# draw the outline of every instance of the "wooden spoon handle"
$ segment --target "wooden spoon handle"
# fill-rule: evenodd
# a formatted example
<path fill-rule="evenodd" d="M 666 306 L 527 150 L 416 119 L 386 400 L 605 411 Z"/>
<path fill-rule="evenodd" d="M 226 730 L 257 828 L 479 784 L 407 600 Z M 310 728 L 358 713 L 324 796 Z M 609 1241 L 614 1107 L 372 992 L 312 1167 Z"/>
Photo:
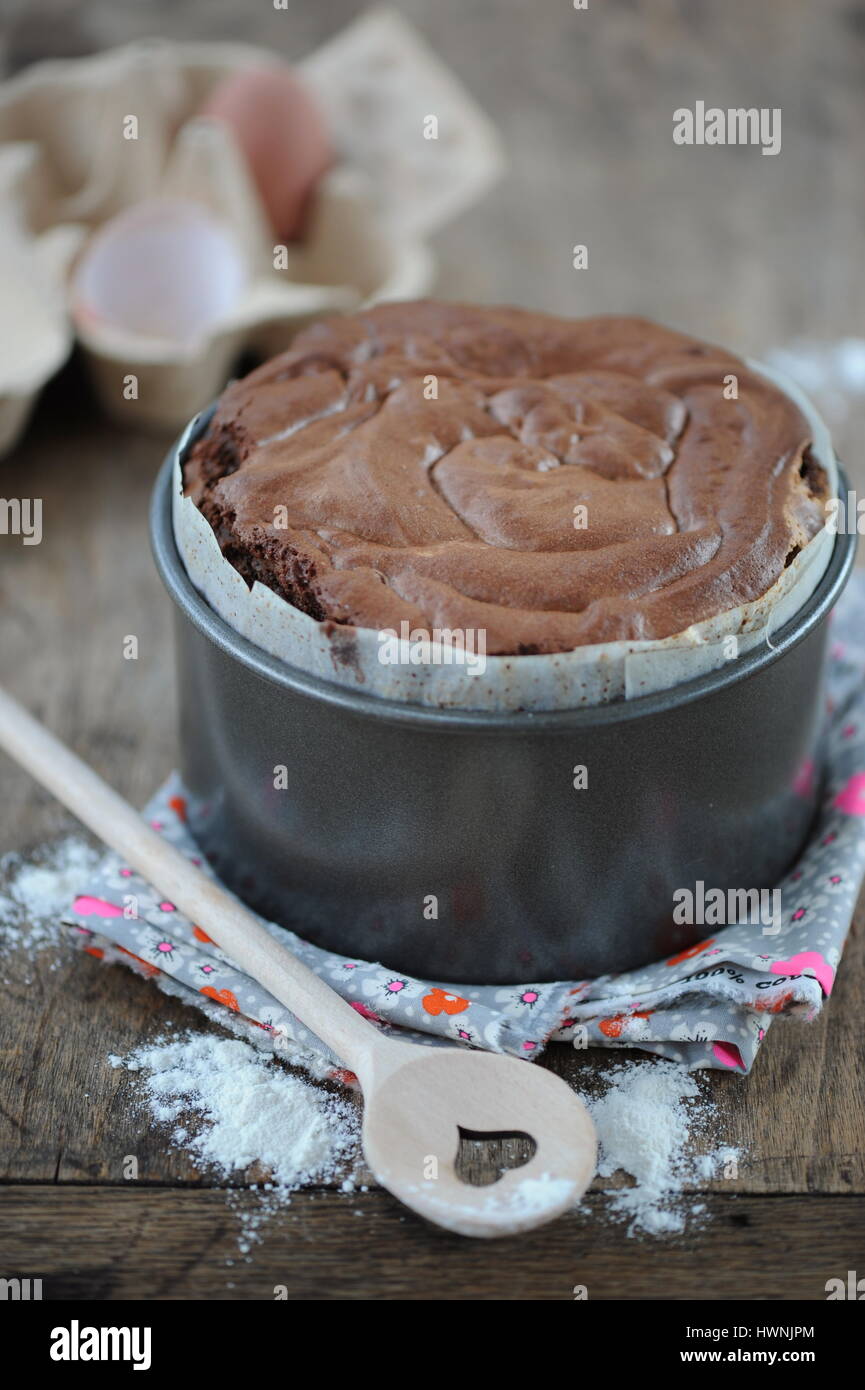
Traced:
<path fill-rule="evenodd" d="M 218 943 L 246 973 L 253 977 L 332 1048 L 338 1057 L 355 1071 L 365 1066 L 375 1052 L 389 1044 L 345 1001 L 264 929 L 248 910 L 220 886 L 212 881 L 158 833 L 118 794 L 9 695 L 0 688 L 0 746 L 100 838 Z"/>

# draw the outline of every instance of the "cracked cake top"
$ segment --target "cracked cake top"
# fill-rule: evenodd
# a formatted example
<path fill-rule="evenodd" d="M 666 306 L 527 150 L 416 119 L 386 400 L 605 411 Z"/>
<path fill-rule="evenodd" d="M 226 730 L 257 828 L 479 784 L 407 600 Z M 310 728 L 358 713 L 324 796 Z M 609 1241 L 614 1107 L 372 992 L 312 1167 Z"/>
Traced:
<path fill-rule="evenodd" d="M 661 639 L 764 594 L 825 521 L 826 475 L 811 453 L 810 427 L 798 408 L 777 386 L 726 351 L 638 318 L 609 316 L 570 320 L 523 310 L 424 301 L 387 305 L 318 323 L 300 333 L 289 350 L 228 387 L 185 464 L 185 487 L 214 529 L 224 555 L 250 584 L 256 578 L 316 619 L 376 629 L 484 631 L 489 654 L 550 653 L 614 639 Z"/>

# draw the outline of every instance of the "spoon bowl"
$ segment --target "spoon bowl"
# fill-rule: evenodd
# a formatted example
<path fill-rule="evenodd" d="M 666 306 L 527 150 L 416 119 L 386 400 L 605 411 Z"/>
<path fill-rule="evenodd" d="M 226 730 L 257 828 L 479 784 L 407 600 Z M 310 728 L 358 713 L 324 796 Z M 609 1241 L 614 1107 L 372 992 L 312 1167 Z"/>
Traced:
<path fill-rule="evenodd" d="M 586 1107 L 562 1079 L 538 1066 L 504 1055 L 401 1043 L 382 1038 L 373 1046 L 370 1065 L 360 1073 L 365 1099 L 363 1142 L 366 1159 L 377 1181 L 418 1214 L 458 1234 L 486 1238 L 514 1234 L 542 1225 L 576 1205 L 595 1171 L 597 1143 L 593 1124 Z M 461 1136 L 493 1139 L 516 1132 L 533 1138 L 536 1152 L 520 1168 L 507 1170 L 494 1184 L 472 1186 L 460 1178 L 456 1166 Z"/>
<path fill-rule="evenodd" d="M 511 1057 L 468 1050 L 400 1043 L 381 1033 L 263 926 L 244 906 L 165 839 L 73 753 L 0 688 L 0 745 L 88 826 L 224 949 L 231 959 L 311 1028 L 359 1076 L 365 1097 L 364 1150 L 376 1179 L 408 1206 L 435 1223 L 467 1236 L 509 1235 L 546 1223 L 576 1202 L 592 1177 L 596 1150 L 594 1130 L 586 1109 L 564 1082 L 546 1070 Z M 486 1188 L 462 1183 L 455 1168 L 461 1132 L 478 1137 L 524 1133 L 534 1139 L 537 1150 L 527 1163 Z"/>

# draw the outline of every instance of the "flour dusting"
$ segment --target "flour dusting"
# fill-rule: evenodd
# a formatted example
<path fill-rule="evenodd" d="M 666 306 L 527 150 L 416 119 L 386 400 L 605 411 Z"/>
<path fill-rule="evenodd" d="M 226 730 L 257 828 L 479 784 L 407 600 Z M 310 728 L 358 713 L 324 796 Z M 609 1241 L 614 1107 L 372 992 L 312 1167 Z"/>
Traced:
<path fill-rule="evenodd" d="M 345 1167 L 342 1191 L 355 1191 L 359 1124 L 354 1104 L 294 1076 L 267 1052 L 238 1037 L 173 1033 L 110 1063 L 140 1075 L 143 1099 L 152 1121 L 168 1128 L 169 1143 L 187 1152 L 196 1165 L 222 1182 L 256 1164 L 266 1176 L 250 1189 L 236 1188 L 227 1194 L 240 1219 L 239 1251 L 247 1256 L 263 1225 L 290 1202 L 292 1192 L 319 1182 L 331 1185 Z M 597 1129 L 600 1147 L 599 1177 L 610 1178 L 619 1171 L 631 1176 L 631 1186 L 607 1189 L 609 1216 L 627 1223 L 628 1234 L 681 1234 L 689 1221 L 704 1219 L 708 1211 L 692 1191 L 696 1184 L 735 1173 L 741 1153 L 727 1144 L 695 1154 L 696 1142 L 718 1116 L 694 1074 L 675 1062 L 641 1060 L 618 1064 L 603 1075 L 601 1096 L 583 1095 Z M 0 955 L 23 949 L 32 959 L 54 949 L 53 969 L 62 962 L 63 913 L 92 873 L 99 856 L 82 837 L 71 836 L 38 850 L 32 860 L 9 854 L 0 861 Z M 521 1191 L 522 1202 L 544 1204 L 554 1196 L 547 1185 Z M 214 1006 L 221 1022 L 241 1026 Z M 309 1066 L 310 1056 L 299 1051 L 295 1061 Z"/>
<path fill-rule="evenodd" d="M 24 947 L 33 955 L 48 948 L 59 948 L 65 937 L 60 919 L 99 861 L 101 854 L 79 836 L 70 836 L 36 850 L 32 860 L 10 853 L 0 860 L 0 950 L 5 953 Z M 51 964 L 53 969 L 59 964 L 59 958 Z"/>
<path fill-rule="evenodd" d="M 583 1096 L 597 1129 L 600 1149 L 598 1176 L 607 1178 L 622 1170 L 633 1178 L 633 1186 L 608 1189 L 610 1215 L 629 1223 L 628 1234 L 671 1235 L 683 1232 L 689 1218 L 700 1218 L 705 1212 L 705 1204 L 690 1201 L 689 1190 L 698 1180 L 708 1181 L 724 1172 L 735 1172 L 741 1151 L 727 1145 L 696 1155 L 691 1152 L 695 1137 L 710 1126 L 717 1109 L 702 1091 L 694 1075 L 676 1062 L 640 1060 L 617 1065 L 604 1075 L 606 1090 L 601 1097 Z"/>
<path fill-rule="evenodd" d="M 284 1069 L 279 1062 L 245 1042 L 204 1033 L 169 1035 L 122 1058 L 110 1056 L 111 1065 L 142 1074 L 143 1098 L 153 1122 L 172 1126 L 169 1143 L 187 1153 L 196 1165 L 222 1181 L 256 1164 L 264 1171 L 262 1181 L 251 1186 L 256 1202 L 241 1209 L 236 1194 L 229 1194 L 241 1222 L 240 1251 L 246 1255 L 264 1223 L 291 1202 L 291 1194 L 308 1185 L 332 1181 L 345 1163 L 356 1156 L 358 1145 L 358 1117 L 352 1102 L 320 1090 Z M 355 1190 L 352 1176 L 343 1179 L 342 1190 Z"/>

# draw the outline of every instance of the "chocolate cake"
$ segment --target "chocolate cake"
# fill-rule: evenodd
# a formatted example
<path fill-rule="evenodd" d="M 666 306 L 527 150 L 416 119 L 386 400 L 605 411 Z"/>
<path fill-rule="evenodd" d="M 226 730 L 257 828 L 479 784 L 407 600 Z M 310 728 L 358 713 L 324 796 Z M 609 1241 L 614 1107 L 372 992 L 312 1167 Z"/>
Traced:
<path fill-rule="evenodd" d="M 777 386 L 728 352 L 636 317 L 597 317 L 574 321 L 517 309 L 422 302 L 394 304 L 318 323 L 299 334 L 290 350 L 228 387 L 185 464 L 185 487 L 215 532 L 224 555 L 249 583 L 258 580 L 316 619 L 374 629 L 483 630 L 489 654 L 553 653 L 616 639 L 661 639 L 763 595 L 823 524 L 828 478 L 812 453 L 809 426 L 796 405 Z"/>

